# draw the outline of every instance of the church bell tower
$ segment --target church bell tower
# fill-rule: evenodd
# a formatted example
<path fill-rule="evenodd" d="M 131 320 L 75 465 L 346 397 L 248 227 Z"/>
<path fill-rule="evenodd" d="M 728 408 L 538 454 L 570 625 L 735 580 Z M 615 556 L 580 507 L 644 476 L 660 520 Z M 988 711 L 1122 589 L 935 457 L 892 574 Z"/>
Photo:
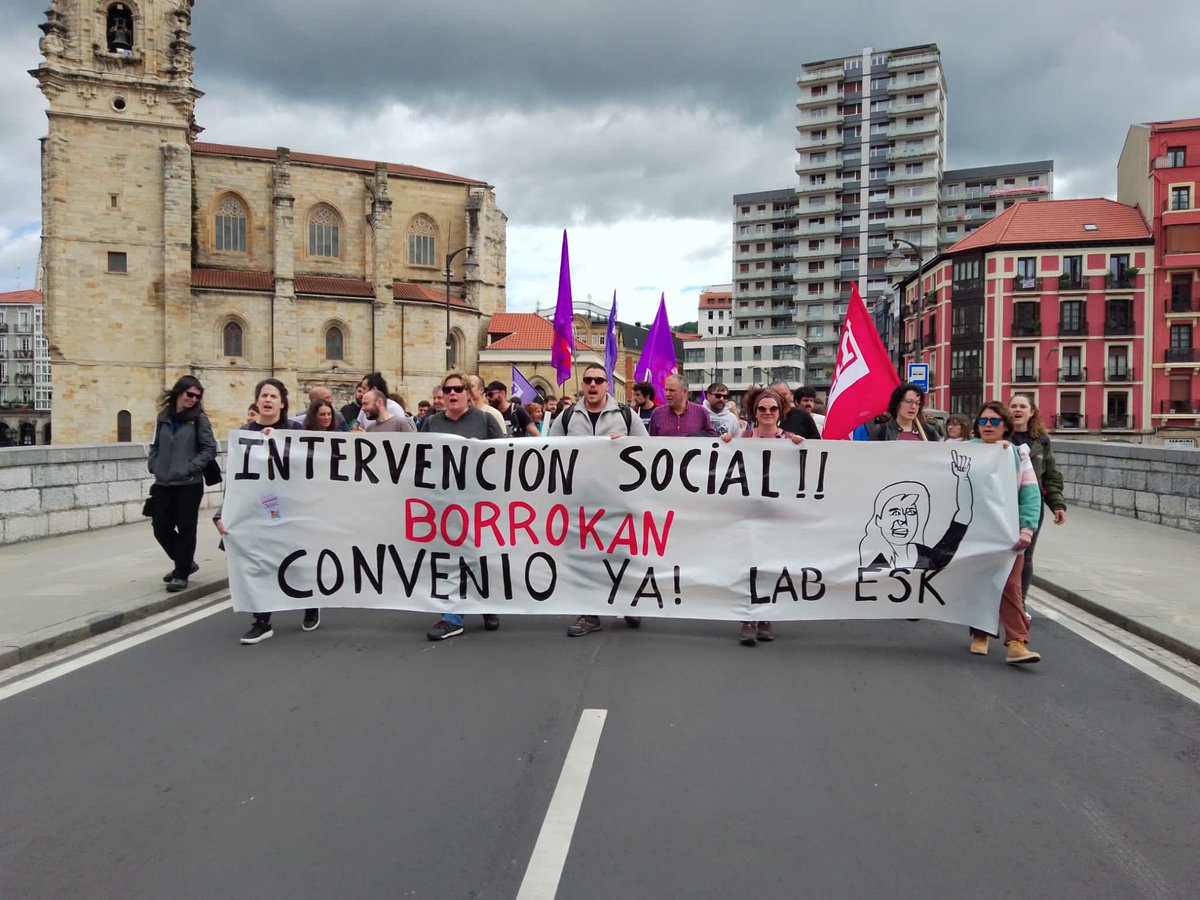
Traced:
<path fill-rule="evenodd" d="M 42 254 L 47 332 L 50 342 L 54 387 L 52 419 L 56 443 L 117 441 L 119 422 L 132 423 L 132 440 L 149 439 L 153 396 L 191 369 L 189 346 L 192 231 L 191 144 L 197 133 L 193 107 L 201 95 L 192 82 L 194 47 L 188 42 L 193 0 L 52 0 L 41 28 L 41 64 L 31 72 L 47 100 L 48 133 L 42 141 Z"/>

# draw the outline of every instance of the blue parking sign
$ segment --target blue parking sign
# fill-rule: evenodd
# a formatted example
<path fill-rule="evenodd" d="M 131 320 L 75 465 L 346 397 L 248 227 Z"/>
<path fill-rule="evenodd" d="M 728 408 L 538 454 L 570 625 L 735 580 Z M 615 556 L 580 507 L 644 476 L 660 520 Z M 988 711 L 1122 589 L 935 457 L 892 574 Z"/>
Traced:
<path fill-rule="evenodd" d="M 907 366 L 907 381 L 916 385 L 924 392 L 928 392 L 929 366 L 927 363 L 909 363 Z"/>

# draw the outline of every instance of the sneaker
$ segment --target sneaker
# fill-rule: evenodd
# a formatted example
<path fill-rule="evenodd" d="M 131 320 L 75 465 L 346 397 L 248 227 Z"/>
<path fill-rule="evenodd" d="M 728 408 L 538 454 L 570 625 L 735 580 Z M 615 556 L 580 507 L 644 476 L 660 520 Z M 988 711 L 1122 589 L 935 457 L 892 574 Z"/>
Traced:
<path fill-rule="evenodd" d="M 639 628 L 641 624 L 641 617 L 633 616 L 625 616 L 624 619 L 626 625 L 630 628 Z"/>
<path fill-rule="evenodd" d="M 602 625 L 598 617 L 583 616 L 579 616 L 573 625 L 568 628 L 567 635 L 572 637 L 583 636 L 602 629 Z"/>
<path fill-rule="evenodd" d="M 164 583 L 168 583 L 175 577 L 174 570 L 172 570 L 163 576 L 162 580 Z M 189 575 L 198 571 L 199 567 L 197 563 L 193 562 L 189 570 Z"/>
<path fill-rule="evenodd" d="M 484 614 L 483 617 L 484 628 L 488 631 L 494 631 L 499 629 L 500 625 L 499 615 L 495 614 Z"/>
<path fill-rule="evenodd" d="M 972 635 L 970 646 L 970 653 L 977 655 L 987 655 L 989 643 L 987 635 L 983 634 Z"/>
<path fill-rule="evenodd" d="M 761 642 L 769 642 L 774 639 L 772 627 L 772 623 L 768 621 L 761 621 L 757 623 L 756 635 L 757 640 Z"/>
<path fill-rule="evenodd" d="M 754 646 L 757 641 L 757 627 L 755 623 L 751 622 L 742 622 L 740 629 L 740 641 L 743 645 L 750 646 Z"/>
<path fill-rule="evenodd" d="M 429 640 L 436 641 L 440 641 L 463 633 L 465 628 L 460 624 L 455 624 L 441 618 L 435 625 L 426 635 Z"/>
<path fill-rule="evenodd" d="M 1038 663 L 1041 658 L 1039 654 L 1027 647 L 1026 641 L 1014 640 L 1007 643 L 1007 648 L 1006 663 L 1012 664 Z"/>
<path fill-rule="evenodd" d="M 174 577 L 166 583 L 166 590 L 169 592 L 178 592 L 184 590 L 188 584 L 187 578 Z"/>
<path fill-rule="evenodd" d="M 243 644 L 256 644 L 273 637 L 273 630 L 270 623 L 256 620 L 250 629 L 242 637 L 240 641 Z"/>
<path fill-rule="evenodd" d="M 306 609 L 302 625 L 302 630 L 306 632 L 316 631 L 320 625 L 321 618 L 319 609 Z"/>

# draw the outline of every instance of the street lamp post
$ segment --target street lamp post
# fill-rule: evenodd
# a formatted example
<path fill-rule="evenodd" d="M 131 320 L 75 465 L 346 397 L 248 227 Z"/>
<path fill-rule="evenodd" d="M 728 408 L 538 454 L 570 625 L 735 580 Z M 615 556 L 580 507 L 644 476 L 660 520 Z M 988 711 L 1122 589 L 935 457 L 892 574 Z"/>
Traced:
<path fill-rule="evenodd" d="M 894 238 L 892 251 L 888 257 L 888 261 L 902 261 L 907 255 L 900 250 L 900 244 L 904 244 L 911 248 L 916 254 L 917 260 L 917 290 L 918 298 L 923 297 L 923 252 L 920 245 L 904 239 Z M 903 315 L 903 294 L 901 300 L 901 314 L 898 318 L 899 327 L 902 335 Z M 900 361 L 898 358 L 896 366 L 899 370 Z"/>
<path fill-rule="evenodd" d="M 451 296 L 450 292 L 451 264 L 454 258 L 464 252 L 468 253 L 464 265 L 464 274 L 478 266 L 473 254 L 473 246 L 466 246 L 446 255 L 444 272 L 445 280 L 445 302 L 446 324 L 445 341 L 446 363 L 446 370 L 450 371 L 454 366 L 452 341 L 451 336 Z"/>

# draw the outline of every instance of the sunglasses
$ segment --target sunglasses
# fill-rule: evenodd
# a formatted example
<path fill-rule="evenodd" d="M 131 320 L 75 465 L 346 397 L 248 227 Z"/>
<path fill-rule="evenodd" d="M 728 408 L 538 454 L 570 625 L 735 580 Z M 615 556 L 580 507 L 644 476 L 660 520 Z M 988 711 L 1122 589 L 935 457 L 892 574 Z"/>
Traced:
<path fill-rule="evenodd" d="M 191 391 L 185 391 L 184 393 L 186 397 L 198 400 L 202 398 L 202 393 Z"/>
<path fill-rule="evenodd" d="M 778 406 L 758 406 L 755 408 L 756 412 L 761 412 L 776 413 L 780 410 Z"/>
<path fill-rule="evenodd" d="M 980 426 L 999 426 L 1003 423 L 1003 419 L 1000 417 L 979 417 L 976 423 Z"/>
<path fill-rule="evenodd" d="M 444 393 L 456 394 L 465 392 L 468 389 L 463 385 L 443 385 L 442 389 Z"/>
<path fill-rule="evenodd" d="M 607 379 L 605 377 L 589 376 L 582 377 L 583 384 L 590 385 L 598 385 L 606 383 Z"/>
<path fill-rule="evenodd" d="M 727 393 L 721 393 L 715 392 L 708 395 L 715 399 L 724 399 L 728 398 L 729 394 Z"/>

